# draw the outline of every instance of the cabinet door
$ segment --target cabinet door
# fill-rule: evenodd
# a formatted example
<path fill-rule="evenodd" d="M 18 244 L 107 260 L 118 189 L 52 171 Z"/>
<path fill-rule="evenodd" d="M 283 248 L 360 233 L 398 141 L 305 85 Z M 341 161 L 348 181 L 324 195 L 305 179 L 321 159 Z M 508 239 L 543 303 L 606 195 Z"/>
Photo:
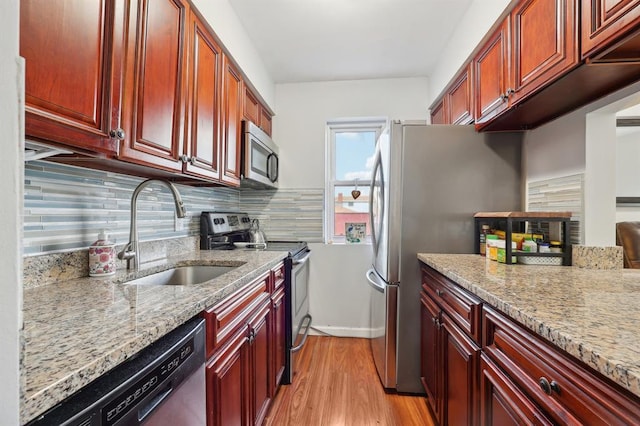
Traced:
<path fill-rule="evenodd" d="M 272 116 L 266 108 L 262 107 L 260 109 L 260 121 L 259 125 L 264 132 L 270 136 L 272 135 Z"/>
<path fill-rule="evenodd" d="M 483 322 L 485 336 L 483 352 L 539 407 L 557 424 L 621 425 L 640 424 L 640 406 L 624 393 L 617 390 L 591 373 L 582 365 L 568 357 L 498 311 L 485 307 Z"/>
<path fill-rule="evenodd" d="M 444 96 L 432 107 L 431 112 L 431 124 L 448 124 L 446 112 L 445 107 Z"/>
<path fill-rule="evenodd" d="M 249 340 L 247 327 L 243 327 L 235 336 L 225 348 L 220 351 L 207 365 L 206 381 L 207 405 L 207 426 L 242 426 L 250 424 L 248 415 L 250 411 L 249 386 Z"/>
<path fill-rule="evenodd" d="M 188 13 L 188 4 L 186 0 L 141 0 L 131 3 L 130 37 L 127 52 L 125 99 L 123 113 L 123 120 L 127 134 L 119 155 L 120 159 L 169 171 L 182 172 L 182 163 L 179 159 L 182 152 L 186 86 L 185 70 L 186 66 L 185 42 L 186 38 L 185 32 Z"/>
<path fill-rule="evenodd" d="M 275 395 L 284 372 L 286 352 L 286 323 L 286 314 L 284 306 L 284 288 L 276 293 L 272 299 L 273 309 L 273 329 L 272 344 L 273 350 L 272 365 L 271 372 L 272 370 L 271 396 Z"/>
<path fill-rule="evenodd" d="M 449 318 L 446 314 L 442 314 L 441 325 L 443 345 L 444 369 L 444 395 L 446 406 L 443 424 L 458 425 L 472 425 L 477 422 L 479 397 L 477 390 L 477 381 L 476 377 L 479 359 L 480 350 L 471 339 L 466 336 Z"/>
<path fill-rule="evenodd" d="M 265 417 L 271 401 L 272 388 L 270 378 L 271 354 L 272 348 L 270 344 L 272 333 L 272 316 L 270 303 L 266 303 L 264 307 L 252 320 L 250 324 L 251 362 L 250 377 L 252 401 L 252 424 L 257 425 L 261 425 Z"/>
<path fill-rule="evenodd" d="M 485 426 L 503 426 L 528 424 L 533 425 L 549 425 L 553 424 L 539 408 L 513 383 L 507 377 L 499 368 L 483 354 L 480 361 L 480 387 L 481 391 L 480 404 L 480 425 Z"/>
<path fill-rule="evenodd" d="M 243 114 L 244 118 L 258 125 L 260 124 L 260 104 L 256 98 L 246 85 L 244 88 L 244 95 Z"/>
<path fill-rule="evenodd" d="M 239 186 L 240 182 L 240 175 L 241 123 L 241 119 L 243 112 L 243 84 L 242 79 L 239 73 L 232 63 L 224 55 L 223 68 L 223 88 L 222 145 L 223 168 L 221 177 L 222 181 L 231 186 Z"/>
<path fill-rule="evenodd" d="M 586 58 L 607 47 L 631 31 L 639 28 L 640 8 L 640 0 L 583 0 L 582 5 L 581 35 L 582 47 L 582 57 Z M 636 58 L 638 47 L 636 44 Z"/>
<path fill-rule="evenodd" d="M 456 78 L 447 92 L 447 102 L 449 113 L 450 123 L 455 125 L 460 124 L 469 124 L 473 122 L 473 100 L 471 84 L 472 80 L 470 76 L 471 72 L 471 67 L 469 64 L 462 73 Z"/>
<path fill-rule="evenodd" d="M 220 133 L 219 124 L 221 93 L 222 57 L 222 51 L 202 21 L 192 11 L 189 28 L 190 47 L 191 57 L 189 87 L 189 103 L 187 119 L 188 132 L 187 133 L 186 154 L 184 172 L 216 181 L 220 180 Z"/>
<path fill-rule="evenodd" d="M 510 77 L 509 25 L 508 18 L 503 24 L 491 37 L 475 57 L 473 61 L 473 69 L 475 93 L 475 113 L 476 123 L 481 124 L 497 115 L 508 107 L 507 83 Z"/>
<path fill-rule="evenodd" d="M 577 24 L 578 14 L 576 0 L 524 0 L 511 12 L 512 39 L 512 68 L 513 81 L 506 91 L 514 90 L 509 99 L 510 106 L 515 104 L 526 98 L 529 94 L 540 89 L 549 83 L 558 78 L 579 64 Z"/>
<path fill-rule="evenodd" d="M 52 141 L 105 154 L 116 154 L 118 141 L 110 137 L 110 131 L 119 127 L 120 91 L 122 64 L 122 37 L 126 11 L 122 0 L 108 2 L 92 0 L 21 0 L 20 5 L 20 54 L 26 60 L 25 79 L 25 132 L 27 137 Z"/>
<path fill-rule="evenodd" d="M 442 378 L 441 373 L 443 369 L 440 353 L 440 310 L 436 304 L 432 301 L 426 293 L 421 292 L 421 356 L 420 360 L 421 370 L 421 380 L 427 395 L 427 399 L 438 422 L 442 423 L 442 412 L 443 402 L 441 388 L 441 382 Z"/>

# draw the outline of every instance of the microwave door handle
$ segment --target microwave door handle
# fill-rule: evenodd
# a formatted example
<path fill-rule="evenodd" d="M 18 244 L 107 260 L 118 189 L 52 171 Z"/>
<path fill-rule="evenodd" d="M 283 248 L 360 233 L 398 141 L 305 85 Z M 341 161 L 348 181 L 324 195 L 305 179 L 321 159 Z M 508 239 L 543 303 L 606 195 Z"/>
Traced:
<path fill-rule="evenodd" d="M 270 153 L 267 158 L 267 176 L 271 181 L 275 183 L 278 179 L 279 167 L 279 160 L 278 156 L 274 153 Z M 275 165 L 273 168 L 269 166 L 272 164 L 273 160 L 275 160 Z M 273 171 L 274 173 L 273 177 L 272 175 Z"/>

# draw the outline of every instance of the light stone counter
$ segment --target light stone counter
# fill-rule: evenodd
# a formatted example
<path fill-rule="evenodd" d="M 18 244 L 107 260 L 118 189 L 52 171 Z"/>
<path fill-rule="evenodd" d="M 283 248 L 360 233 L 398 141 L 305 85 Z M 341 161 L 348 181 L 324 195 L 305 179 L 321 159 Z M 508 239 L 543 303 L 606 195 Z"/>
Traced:
<path fill-rule="evenodd" d="M 556 346 L 572 355 L 640 397 L 640 270 L 598 270 L 556 266 L 507 265 L 487 260 L 479 255 L 418 254 L 418 259 L 430 266 Z"/>
<path fill-rule="evenodd" d="M 22 368 L 21 421 L 25 423 L 53 406 L 175 328 L 275 266 L 287 256 L 286 252 L 233 250 L 235 251 L 198 251 L 146 265 L 138 273 L 118 272 L 115 276 L 100 278 L 79 278 L 59 283 L 24 290 L 24 319 Z M 234 270 L 203 284 L 183 286 L 140 286 L 121 284 L 125 281 L 173 267 L 193 264 L 224 265 L 239 266 Z"/>

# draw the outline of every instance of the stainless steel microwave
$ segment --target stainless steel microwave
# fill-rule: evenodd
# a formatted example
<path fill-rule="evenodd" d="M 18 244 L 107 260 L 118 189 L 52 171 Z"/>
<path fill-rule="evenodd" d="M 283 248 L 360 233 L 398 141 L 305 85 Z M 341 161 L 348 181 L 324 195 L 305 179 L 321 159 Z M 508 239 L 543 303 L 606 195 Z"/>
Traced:
<path fill-rule="evenodd" d="M 279 167 L 278 148 L 270 137 L 255 124 L 249 121 L 243 121 L 242 165 L 241 186 L 253 188 L 278 188 Z"/>

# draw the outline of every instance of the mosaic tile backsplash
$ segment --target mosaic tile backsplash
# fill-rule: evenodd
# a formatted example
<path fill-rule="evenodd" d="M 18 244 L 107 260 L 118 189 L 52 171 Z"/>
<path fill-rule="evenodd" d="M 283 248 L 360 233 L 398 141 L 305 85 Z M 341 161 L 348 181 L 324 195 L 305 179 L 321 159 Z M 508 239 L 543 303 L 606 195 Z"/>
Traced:
<path fill-rule="evenodd" d="M 581 224 L 584 213 L 584 198 L 583 194 L 584 178 L 584 174 L 581 173 L 572 175 L 528 182 L 527 189 L 528 204 L 526 209 L 533 212 L 540 211 L 568 211 L 572 212 L 570 231 L 570 240 L 572 244 L 581 244 L 583 240 L 582 224 Z"/>
<path fill-rule="evenodd" d="M 145 179 L 109 172 L 87 169 L 44 161 L 32 161 L 25 163 L 23 234 L 24 255 L 34 255 L 86 248 L 94 241 L 101 229 L 106 230 L 117 244 L 127 243 L 129 236 L 131 195 L 138 184 Z M 141 241 L 156 240 L 199 235 L 199 217 L 202 210 L 216 210 L 247 211 L 251 217 L 258 217 L 268 239 L 293 239 L 313 242 L 322 241 L 323 189 L 285 190 L 269 191 L 176 185 L 187 210 L 187 217 L 180 219 L 175 218 L 173 199 L 167 188 L 162 185 L 151 185 L 138 197 L 138 232 Z"/>

